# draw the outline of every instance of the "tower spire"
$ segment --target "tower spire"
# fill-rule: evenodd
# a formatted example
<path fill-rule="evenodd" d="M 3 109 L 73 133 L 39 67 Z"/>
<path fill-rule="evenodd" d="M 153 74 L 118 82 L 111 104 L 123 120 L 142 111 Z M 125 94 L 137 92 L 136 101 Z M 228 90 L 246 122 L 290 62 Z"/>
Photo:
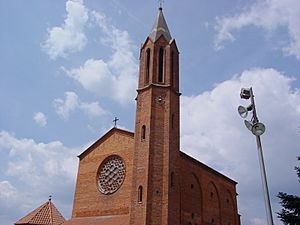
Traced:
<path fill-rule="evenodd" d="M 154 43 L 159 37 L 163 35 L 167 41 L 170 41 L 172 38 L 165 19 L 162 10 L 162 0 L 159 1 L 160 5 L 157 17 L 154 24 L 150 34 L 149 37 Z"/>

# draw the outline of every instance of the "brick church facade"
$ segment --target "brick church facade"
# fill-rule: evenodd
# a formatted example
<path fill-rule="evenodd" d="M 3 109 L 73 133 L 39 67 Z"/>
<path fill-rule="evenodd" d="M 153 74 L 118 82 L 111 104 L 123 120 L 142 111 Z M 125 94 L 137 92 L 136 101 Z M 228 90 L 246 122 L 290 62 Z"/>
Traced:
<path fill-rule="evenodd" d="M 240 225 L 237 204 L 236 182 L 184 153 L 180 151 L 180 103 L 179 80 L 179 52 L 175 40 L 171 38 L 161 7 L 151 32 L 143 44 L 140 51 L 140 63 L 139 78 L 136 101 L 136 110 L 135 133 L 116 128 L 113 128 L 82 153 L 79 157 L 79 163 L 72 215 L 71 219 L 62 224 L 67 225 L 214 225 Z"/>
<path fill-rule="evenodd" d="M 66 224 L 155 225 L 240 225 L 236 197 L 236 182 L 180 151 L 180 110 L 179 101 L 180 97 L 179 86 L 179 53 L 174 39 L 172 39 L 162 12 L 160 8 L 152 30 L 140 50 L 140 62 L 139 79 L 136 102 L 136 117 L 134 133 L 115 128 L 109 131 L 79 156 L 79 165 L 72 217 Z"/>

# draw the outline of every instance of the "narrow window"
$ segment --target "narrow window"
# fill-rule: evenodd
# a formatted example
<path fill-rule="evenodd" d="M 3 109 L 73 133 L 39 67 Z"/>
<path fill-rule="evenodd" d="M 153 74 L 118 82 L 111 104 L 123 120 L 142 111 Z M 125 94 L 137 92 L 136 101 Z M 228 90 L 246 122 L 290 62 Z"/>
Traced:
<path fill-rule="evenodd" d="M 170 71 L 170 82 L 171 86 L 173 86 L 174 78 L 174 52 L 172 51 L 171 55 L 171 59 L 170 68 L 171 66 Z"/>
<path fill-rule="evenodd" d="M 160 48 L 159 53 L 159 63 L 158 78 L 158 82 L 162 83 L 163 81 L 163 73 L 164 57 L 164 49 L 162 48 Z"/>
<path fill-rule="evenodd" d="M 170 184 L 171 182 L 171 187 L 174 187 L 174 172 L 171 172 L 171 181 Z"/>
<path fill-rule="evenodd" d="M 150 67 L 150 52 L 151 54 L 149 47 L 146 52 L 146 73 L 145 80 L 145 84 L 148 84 L 149 83 Z"/>
<path fill-rule="evenodd" d="M 174 126 L 174 118 L 175 116 L 173 112 L 171 119 L 171 127 L 173 130 Z"/>
<path fill-rule="evenodd" d="M 141 139 L 144 140 L 146 135 L 146 127 L 144 124 L 142 127 L 141 135 Z"/>
<path fill-rule="evenodd" d="M 141 186 L 139 186 L 138 191 L 138 202 L 141 203 L 142 203 L 143 199 L 143 187 Z"/>

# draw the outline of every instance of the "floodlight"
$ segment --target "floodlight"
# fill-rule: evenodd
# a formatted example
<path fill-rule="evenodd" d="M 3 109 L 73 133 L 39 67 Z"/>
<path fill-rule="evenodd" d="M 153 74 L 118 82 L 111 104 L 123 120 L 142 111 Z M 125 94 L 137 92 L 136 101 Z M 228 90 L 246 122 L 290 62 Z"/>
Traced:
<path fill-rule="evenodd" d="M 238 108 L 238 112 L 239 114 L 242 118 L 246 118 L 248 114 L 248 110 L 244 107 L 243 106 L 239 106 Z"/>
<path fill-rule="evenodd" d="M 239 114 L 242 118 L 246 118 L 248 114 L 248 111 L 251 111 L 253 109 L 252 105 L 248 106 L 247 108 L 243 106 L 239 106 L 238 108 L 238 112 Z"/>
<path fill-rule="evenodd" d="M 259 122 L 257 123 L 252 126 L 252 130 L 251 130 L 254 135 L 258 136 L 262 135 L 265 131 L 265 125 L 262 123 Z"/>
<path fill-rule="evenodd" d="M 245 126 L 251 131 L 252 131 L 252 127 L 253 127 L 252 123 L 248 122 L 250 121 L 244 120 Z"/>
<path fill-rule="evenodd" d="M 242 88 L 241 90 L 240 97 L 243 99 L 249 99 L 251 97 L 251 93 L 250 89 L 246 88 Z"/>

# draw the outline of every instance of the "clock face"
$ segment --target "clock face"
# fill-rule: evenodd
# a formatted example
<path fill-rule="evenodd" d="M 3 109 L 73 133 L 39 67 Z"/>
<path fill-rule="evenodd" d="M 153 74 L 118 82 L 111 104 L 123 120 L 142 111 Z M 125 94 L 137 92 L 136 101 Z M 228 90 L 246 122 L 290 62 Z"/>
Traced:
<path fill-rule="evenodd" d="M 97 182 L 98 190 L 102 193 L 107 195 L 112 194 L 118 190 L 121 186 L 125 178 L 125 174 L 126 172 L 125 168 L 125 164 L 123 160 L 120 156 L 114 155 L 107 157 L 101 164 L 98 170 L 97 177 Z"/>

